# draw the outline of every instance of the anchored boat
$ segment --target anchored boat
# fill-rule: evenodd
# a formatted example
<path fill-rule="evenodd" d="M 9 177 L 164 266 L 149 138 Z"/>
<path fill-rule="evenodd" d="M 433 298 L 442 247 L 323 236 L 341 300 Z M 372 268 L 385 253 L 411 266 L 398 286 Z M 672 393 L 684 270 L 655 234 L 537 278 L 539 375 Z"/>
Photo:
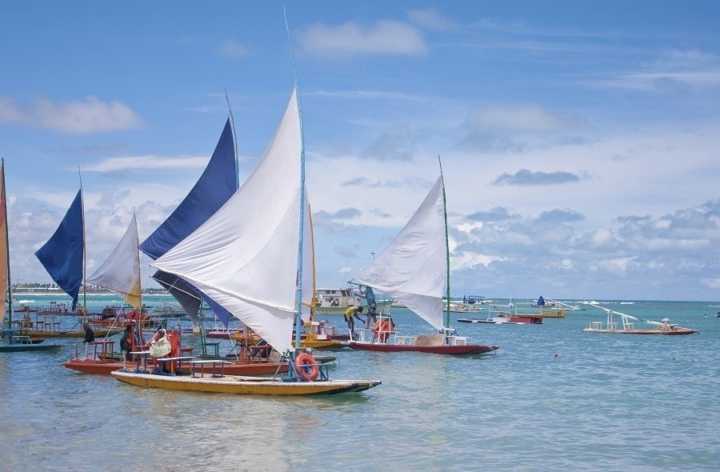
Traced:
<path fill-rule="evenodd" d="M 583 331 L 590 332 L 610 334 L 653 335 L 687 335 L 696 333 L 698 331 L 693 329 L 671 324 L 669 319 L 665 318 L 660 321 L 646 320 L 642 320 L 634 316 L 614 310 L 598 305 L 593 305 L 594 307 L 606 312 L 607 318 L 605 324 L 599 321 L 593 321 Z M 644 323 L 653 327 L 650 328 L 640 328 L 636 327 L 636 322 Z"/>
<path fill-rule="evenodd" d="M 0 304 L 0 352 L 37 351 L 44 351 L 60 349 L 60 345 L 44 343 L 44 339 L 33 338 L 13 329 L 13 297 L 12 292 L 9 247 L 6 190 L 4 163 L 4 158 L 0 165 L 0 186 L 0 267 L 0 300 L 3 300 Z M 4 329 L 6 313 L 7 315 L 7 325 L 8 329 Z"/>
<path fill-rule="evenodd" d="M 314 261 L 309 207 L 305 182 L 305 164 L 297 91 L 293 90 L 285 112 L 271 144 L 256 168 L 241 187 L 203 224 L 152 263 L 158 269 L 188 282 L 210 300 L 241 321 L 288 360 L 288 375 L 268 378 L 245 377 L 213 374 L 209 377 L 203 373 L 204 360 L 183 358 L 166 358 L 156 360 L 171 368 L 161 373 L 141 369 L 116 371 L 111 374 L 119 381 L 141 387 L 203 392 L 263 395 L 312 395 L 363 391 L 381 384 L 375 380 L 330 380 L 327 368 L 316 361 L 311 354 L 301 350 L 302 312 L 312 301 L 312 274 L 308 269 Z M 190 362 L 192 375 L 179 375 L 173 370 L 176 362 Z"/>
<path fill-rule="evenodd" d="M 451 301 L 450 290 L 449 252 L 445 189 L 441 163 L 440 176 L 414 215 L 386 249 L 375 259 L 370 267 L 364 271 L 357 283 L 385 293 L 436 328 L 437 332 L 427 336 L 402 336 L 397 333 L 391 316 L 370 313 L 371 325 L 368 329 L 360 330 L 359 335 L 350 340 L 349 345 L 354 349 L 388 352 L 410 351 L 450 355 L 487 353 L 496 350 L 497 346 L 471 343 L 468 337 L 458 336 L 450 324 L 450 303 L 444 303 L 443 298 Z"/>

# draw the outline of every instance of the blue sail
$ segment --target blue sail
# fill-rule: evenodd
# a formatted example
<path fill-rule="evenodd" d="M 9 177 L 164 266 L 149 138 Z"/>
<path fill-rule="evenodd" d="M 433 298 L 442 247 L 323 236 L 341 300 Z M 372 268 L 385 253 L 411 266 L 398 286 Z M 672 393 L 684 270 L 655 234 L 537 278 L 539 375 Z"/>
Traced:
<path fill-rule="evenodd" d="M 238 187 L 237 174 L 238 174 L 233 136 L 230 119 L 228 119 L 214 152 L 204 172 L 186 197 L 166 220 L 141 244 L 140 249 L 147 255 L 153 259 L 160 257 L 193 232 L 211 216 L 236 192 Z M 196 317 L 200 308 L 200 299 L 205 299 L 226 326 L 231 315 L 188 282 L 162 271 L 158 271 L 152 276 L 175 297 L 186 312 L 192 317 Z"/>
<path fill-rule="evenodd" d="M 84 238 L 84 223 L 82 203 L 82 191 L 80 189 L 56 231 L 52 236 L 35 254 L 57 285 L 65 291 L 73 299 L 72 308 L 75 311 L 79 292 L 83 278 Z"/>
<path fill-rule="evenodd" d="M 152 259 L 156 259 L 164 254 L 192 233 L 220 208 L 238 188 L 234 142 L 230 120 L 228 119 L 214 152 L 204 172 L 186 197 L 172 213 L 141 245 L 141 250 Z"/>

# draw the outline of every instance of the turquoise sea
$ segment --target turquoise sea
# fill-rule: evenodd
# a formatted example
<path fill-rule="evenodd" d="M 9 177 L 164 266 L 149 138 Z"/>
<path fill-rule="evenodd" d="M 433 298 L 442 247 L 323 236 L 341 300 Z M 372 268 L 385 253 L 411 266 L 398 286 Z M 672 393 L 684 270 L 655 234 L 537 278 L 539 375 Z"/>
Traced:
<path fill-rule="evenodd" d="M 62 352 L 0 354 L 0 470 L 113 470 L 121 471 L 220 470 L 495 470 L 720 470 L 720 319 L 716 318 L 720 302 L 638 302 L 632 305 L 607 305 L 642 318 L 659 319 L 666 316 L 682 325 L 699 329 L 701 334 L 675 337 L 585 334 L 581 329 L 591 321 L 605 318 L 597 311 L 572 312 L 566 319 L 550 320 L 539 326 L 459 325 L 460 331 L 477 341 L 500 345 L 498 353 L 481 358 L 454 358 L 431 355 L 337 351 L 338 365 L 331 373 L 337 378 L 379 378 L 384 384 L 360 395 L 290 399 L 198 394 L 141 389 L 119 383 L 111 378 L 77 374 L 60 366 L 73 353 L 71 340 Z M 400 331 L 411 333 L 427 331 L 427 327 L 407 310 L 395 310 Z M 101 307 L 111 299 L 93 296 L 94 307 Z M 150 305 L 167 299 L 148 297 Z M 18 296 L 26 300 L 38 300 L 42 297 Z M 342 317 L 328 317 L 339 324 Z"/>

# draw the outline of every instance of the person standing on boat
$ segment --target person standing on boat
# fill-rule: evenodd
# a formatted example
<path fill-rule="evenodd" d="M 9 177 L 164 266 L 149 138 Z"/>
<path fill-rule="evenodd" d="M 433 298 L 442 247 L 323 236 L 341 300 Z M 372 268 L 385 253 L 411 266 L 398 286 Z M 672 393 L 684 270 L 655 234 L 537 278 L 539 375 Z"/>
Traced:
<path fill-rule="evenodd" d="M 349 330 L 350 338 L 354 339 L 355 334 L 354 329 L 354 318 L 358 316 L 358 314 L 363 312 L 363 306 L 358 306 L 352 305 L 347 308 L 344 314 L 344 318 Z"/>
<path fill-rule="evenodd" d="M 133 323 L 128 323 L 126 327 L 125 331 L 120 341 L 120 347 L 122 352 L 123 358 L 123 367 L 126 368 L 127 366 L 127 361 L 131 359 L 131 353 L 134 349 L 134 340 Z"/>
<path fill-rule="evenodd" d="M 95 342 L 95 334 L 87 321 L 83 323 L 84 335 L 85 353 L 85 357 L 87 360 L 88 356 L 89 344 Z"/>

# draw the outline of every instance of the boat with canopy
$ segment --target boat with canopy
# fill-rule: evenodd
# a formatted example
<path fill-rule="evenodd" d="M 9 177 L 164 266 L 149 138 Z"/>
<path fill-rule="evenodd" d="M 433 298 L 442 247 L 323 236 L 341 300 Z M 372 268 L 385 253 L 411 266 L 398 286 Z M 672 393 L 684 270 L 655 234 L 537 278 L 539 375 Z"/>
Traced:
<path fill-rule="evenodd" d="M 406 225 L 389 245 L 358 278 L 357 283 L 381 292 L 393 298 L 394 302 L 405 306 L 436 329 L 436 333 L 431 335 L 407 336 L 398 335 L 391 316 L 369 314 L 369 318 L 375 318 L 371 328 L 359 331 L 359 337 L 350 340 L 349 345 L 354 349 L 389 352 L 408 351 L 454 355 L 487 353 L 498 349 L 495 345 L 472 344 L 467 337 L 458 336 L 450 324 L 450 307 L 442 298 L 450 300 L 449 250 L 446 201 L 443 172 L 440 164 L 440 175 L 422 203 Z"/>
<path fill-rule="evenodd" d="M 610 334 L 652 335 L 687 335 L 696 333 L 697 330 L 672 324 L 668 318 L 664 318 L 660 321 L 648 320 L 642 320 L 635 316 L 624 313 L 596 304 L 594 307 L 605 312 L 607 316 L 605 324 L 600 321 L 593 321 L 583 330 L 587 332 Z M 638 328 L 635 323 L 644 323 L 653 327 L 647 328 Z"/>
<path fill-rule="evenodd" d="M 305 164 L 300 115 L 296 89 L 294 89 L 274 138 L 260 162 L 245 182 L 221 208 L 199 227 L 153 263 L 156 268 L 187 281 L 251 329 L 288 360 L 288 375 L 266 378 L 223 375 L 209 378 L 202 375 L 163 375 L 137 369 L 112 372 L 116 379 L 136 386 L 177 390 L 262 395 L 297 395 L 332 394 L 363 391 L 381 384 L 376 380 L 331 380 L 325 367 L 319 364 L 310 353 L 301 349 L 303 318 L 312 300 L 310 270 L 303 271 L 303 267 L 310 267 L 313 259 L 309 215 L 305 181 Z M 189 360 L 193 373 L 198 372 L 195 368 L 202 360 Z"/>
<path fill-rule="evenodd" d="M 0 307 L 0 352 L 35 351 L 44 351 L 60 349 L 60 345 L 45 343 L 43 339 L 34 339 L 13 328 L 13 306 L 10 261 L 8 217 L 7 204 L 4 158 L 0 165 L 0 268 L 0 299 L 2 303 Z"/>

